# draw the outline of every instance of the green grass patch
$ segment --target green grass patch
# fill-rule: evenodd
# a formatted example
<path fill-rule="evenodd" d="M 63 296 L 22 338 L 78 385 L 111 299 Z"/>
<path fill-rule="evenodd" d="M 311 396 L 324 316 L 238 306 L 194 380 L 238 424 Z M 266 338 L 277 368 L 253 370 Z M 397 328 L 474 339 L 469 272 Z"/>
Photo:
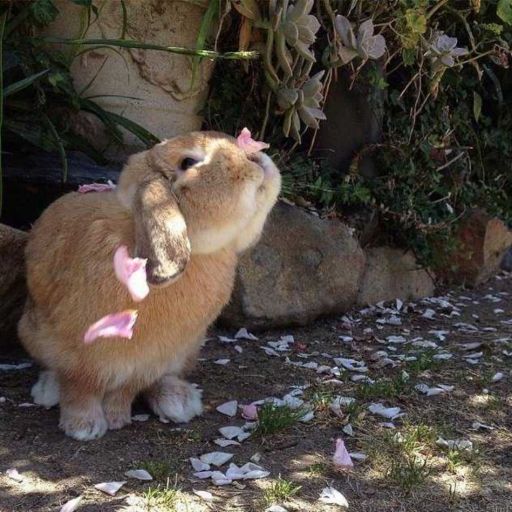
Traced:
<path fill-rule="evenodd" d="M 264 492 L 264 500 L 266 505 L 269 506 L 273 504 L 278 504 L 286 502 L 300 491 L 301 486 L 294 483 L 294 482 L 283 479 L 279 475 L 278 479 L 271 483 L 269 487 Z"/>
<path fill-rule="evenodd" d="M 308 412 L 302 408 L 297 409 L 293 409 L 288 406 L 277 406 L 271 403 L 267 403 L 262 406 L 258 412 L 258 424 L 255 433 L 256 435 L 263 436 L 271 435 L 284 430 L 294 425 Z"/>

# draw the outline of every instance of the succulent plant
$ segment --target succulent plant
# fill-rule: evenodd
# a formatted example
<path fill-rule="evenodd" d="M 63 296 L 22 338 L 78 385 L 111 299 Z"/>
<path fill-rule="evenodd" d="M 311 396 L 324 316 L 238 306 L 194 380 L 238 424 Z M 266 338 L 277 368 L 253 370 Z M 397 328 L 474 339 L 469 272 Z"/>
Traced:
<path fill-rule="evenodd" d="M 275 48 L 275 52 L 280 66 L 287 77 L 293 74 L 294 57 L 292 51 L 308 61 L 314 62 L 315 58 L 314 54 L 310 48 L 316 39 L 316 34 L 320 27 L 320 23 L 314 15 L 310 14 L 312 8 L 314 4 L 314 0 L 298 0 L 294 3 L 290 5 L 289 0 L 270 0 L 271 23 L 274 30 Z"/>
<path fill-rule="evenodd" d="M 343 64 L 351 62 L 354 58 L 359 57 L 364 61 L 371 59 L 376 60 L 383 56 L 386 50 L 386 42 L 384 37 L 379 34 L 374 36 L 374 25 L 371 19 L 367 20 L 360 25 L 356 38 L 352 25 L 348 19 L 341 15 L 337 15 L 335 19 L 335 25 L 336 31 L 340 38 L 340 42 L 338 54 Z"/>
<path fill-rule="evenodd" d="M 448 36 L 442 32 L 435 32 L 428 44 L 428 49 L 426 55 L 430 57 L 431 59 L 434 72 L 441 70 L 446 67 L 453 67 L 456 63 L 457 58 L 468 54 L 468 49 L 456 47 L 458 42 L 457 38 Z"/>
<path fill-rule="evenodd" d="M 319 120 L 325 120 L 326 116 L 320 108 L 320 103 L 323 97 L 322 92 L 322 84 L 321 79 L 323 76 L 324 70 L 307 79 L 300 88 L 282 86 L 277 92 L 277 101 L 280 108 L 284 111 L 285 115 L 283 129 L 285 136 L 292 136 L 295 140 L 300 141 L 300 129 L 301 121 L 307 126 L 314 129 L 318 129 L 319 125 Z"/>

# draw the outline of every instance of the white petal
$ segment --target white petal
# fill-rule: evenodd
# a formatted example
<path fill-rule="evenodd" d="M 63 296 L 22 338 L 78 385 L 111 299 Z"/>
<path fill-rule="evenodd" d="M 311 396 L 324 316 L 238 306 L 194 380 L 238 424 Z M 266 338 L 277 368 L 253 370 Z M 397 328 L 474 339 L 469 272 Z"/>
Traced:
<path fill-rule="evenodd" d="M 214 472 L 212 471 L 201 471 L 193 474 L 196 478 L 202 479 L 206 479 L 211 477 Z"/>
<path fill-rule="evenodd" d="M 221 365 L 227 365 L 230 361 L 230 359 L 219 359 L 214 361 L 213 360 L 214 364 Z"/>
<path fill-rule="evenodd" d="M 228 416 L 233 417 L 236 415 L 238 406 L 238 401 L 234 400 L 222 404 L 217 407 L 216 410 L 221 413 Z"/>
<path fill-rule="evenodd" d="M 244 339 L 254 341 L 258 340 L 258 338 L 252 334 L 248 332 L 249 331 L 245 328 L 241 328 L 235 335 L 235 339 Z"/>
<path fill-rule="evenodd" d="M 132 416 L 132 421 L 141 422 L 145 422 L 149 420 L 150 416 L 149 414 L 140 414 Z"/>
<path fill-rule="evenodd" d="M 238 436 L 244 432 L 241 427 L 233 426 L 227 426 L 225 427 L 219 428 L 219 432 L 227 439 L 233 439 Z"/>
<path fill-rule="evenodd" d="M 498 372 L 492 377 L 491 381 L 494 383 L 495 383 L 503 379 L 504 375 L 502 372 Z"/>
<path fill-rule="evenodd" d="M 205 501 L 210 502 L 212 502 L 214 498 L 212 494 L 210 492 L 201 490 L 192 489 L 193 493 Z"/>
<path fill-rule="evenodd" d="M 125 472 L 125 476 L 129 478 L 133 478 L 144 481 L 149 481 L 153 480 L 153 478 L 148 471 L 147 471 L 143 469 L 137 469 L 135 470 L 129 470 Z"/>
<path fill-rule="evenodd" d="M 342 430 L 344 433 L 350 436 L 353 436 L 354 434 L 352 425 L 350 423 L 346 425 L 345 425 Z"/>
<path fill-rule="evenodd" d="M 333 504 L 338 505 L 342 507 L 348 508 L 349 505 L 345 497 L 338 491 L 332 487 L 327 487 L 323 489 L 323 490 L 320 496 L 319 500 L 324 503 L 329 504 Z"/>
<path fill-rule="evenodd" d="M 214 440 L 214 443 L 223 448 L 230 446 L 240 446 L 240 443 L 236 441 L 227 439 L 219 438 Z"/>
<path fill-rule="evenodd" d="M 6 470 L 6 474 L 9 478 L 18 482 L 22 482 L 24 478 L 15 468 L 11 468 Z"/>
<path fill-rule="evenodd" d="M 79 497 L 72 499 L 67 502 L 61 507 L 60 512 L 75 512 L 80 504 L 83 498 L 83 496 L 79 496 Z"/>
<path fill-rule="evenodd" d="M 204 454 L 200 456 L 200 460 L 204 463 L 213 465 L 218 467 L 222 465 L 228 461 L 233 457 L 233 454 L 228 453 L 224 452 L 209 452 L 211 453 Z"/>
<path fill-rule="evenodd" d="M 263 512 L 288 512 L 288 510 L 279 505 L 273 505 L 269 507 Z"/>
<path fill-rule="evenodd" d="M 350 457 L 354 460 L 363 461 L 367 459 L 367 455 L 363 453 L 359 452 L 349 452 Z"/>
<path fill-rule="evenodd" d="M 209 471 L 210 469 L 210 465 L 206 463 L 203 462 L 197 458 L 189 458 L 190 462 L 195 472 Z"/>
<path fill-rule="evenodd" d="M 393 419 L 399 416 L 402 410 L 398 407 L 394 407 L 386 408 L 383 404 L 377 403 L 379 404 L 373 404 L 368 407 L 369 411 L 373 413 L 384 417 L 389 419 Z"/>
<path fill-rule="evenodd" d="M 112 482 L 107 482 L 101 483 L 94 485 L 95 488 L 111 496 L 115 496 L 116 493 L 120 490 L 123 485 L 127 483 L 126 481 L 117 481 Z"/>

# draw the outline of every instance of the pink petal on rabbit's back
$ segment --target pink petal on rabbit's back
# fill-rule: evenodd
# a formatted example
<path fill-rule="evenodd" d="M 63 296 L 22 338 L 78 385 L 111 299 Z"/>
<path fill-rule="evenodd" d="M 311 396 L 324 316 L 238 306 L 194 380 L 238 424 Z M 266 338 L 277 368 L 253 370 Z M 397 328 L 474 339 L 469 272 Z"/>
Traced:
<path fill-rule="evenodd" d="M 146 269 L 147 259 L 137 258 L 130 258 L 127 247 L 122 244 L 115 252 L 113 261 L 115 274 L 119 281 L 126 286 L 133 300 L 138 302 L 144 299 L 149 293 L 149 287 L 147 283 L 147 278 Z"/>
<path fill-rule="evenodd" d="M 116 188 L 112 182 L 106 183 L 108 184 L 95 183 L 79 185 L 78 189 L 78 193 L 101 192 L 111 191 Z"/>
<path fill-rule="evenodd" d="M 133 328 L 137 319 L 138 314 L 137 310 L 127 310 L 120 312 L 107 315 L 90 326 L 84 336 L 84 343 L 91 343 L 100 337 L 121 337 L 131 339 L 133 335 Z"/>
<path fill-rule="evenodd" d="M 253 140 L 251 136 L 251 132 L 245 126 L 237 138 L 237 146 L 241 149 L 247 154 L 252 154 L 271 147 L 268 144 L 261 141 L 257 141 Z"/>

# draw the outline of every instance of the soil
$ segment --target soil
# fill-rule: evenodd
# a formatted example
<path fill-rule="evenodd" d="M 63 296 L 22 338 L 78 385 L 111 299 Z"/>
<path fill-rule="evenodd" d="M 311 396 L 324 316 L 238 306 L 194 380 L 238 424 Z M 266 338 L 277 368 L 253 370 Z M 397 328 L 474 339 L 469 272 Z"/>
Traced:
<path fill-rule="evenodd" d="M 324 487 L 332 486 L 345 495 L 352 512 L 389 511 L 508 511 L 512 495 L 512 320 L 512 276 L 504 274 L 475 290 L 455 290 L 443 296 L 457 309 L 440 302 L 417 301 L 415 305 L 405 304 L 395 316 L 401 318 L 401 325 L 380 324 L 394 315 L 380 307 L 364 313 L 354 311 L 341 318 L 325 319 L 307 327 L 260 333 L 258 341 L 239 340 L 242 353 L 235 351 L 235 343 L 220 343 L 217 334 L 231 336 L 235 333 L 213 330 L 190 381 L 198 383 L 204 391 L 204 414 L 186 425 L 163 424 L 153 415 L 147 422 L 135 422 L 94 442 L 79 442 L 65 437 L 58 427 L 58 408 L 46 410 L 38 406 L 20 406 L 31 401 L 30 388 L 37 378 L 38 367 L 0 372 L 0 432 L 0 511 L 54 512 L 70 499 L 83 495 L 79 512 L 155 510 L 220 511 L 263 511 L 274 502 L 289 511 L 323 511 L 341 509 L 317 501 Z M 233 419 L 216 412 L 217 405 L 236 399 L 242 404 L 269 397 L 284 397 L 295 385 L 307 385 L 304 396 L 315 409 L 315 419 L 264 437 L 255 434 L 238 446 L 223 449 L 214 444 L 220 426 L 244 424 L 239 415 Z M 194 477 L 188 458 L 218 450 L 234 453 L 234 463 L 245 464 L 257 452 L 261 457 L 259 464 L 271 473 L 267 478 L 218 487 Z M 351 381 L 354 372 L 342 371 L 339 384 L 324 382 L 329 378 L 310 369 L 286 364 L 286 359 L 334 366 L 328 355 L 367 361 L 369 376 L 382 386 L 370 386 Z M 353 470 L 338 470 L 331 461 L 336 439 L 342 437 L 350 452 L 364 452 L 368 459 L 354 462 Z M 380 425 L 386 420 L 368 412 L 368 405 L 377 402 L 401 408 L 406 415 L 395 420 L 395 431 Z M 371 354 L 383 349 L 392 354 L 416 355 L 417 361 L 404 361 L 392 368 L 377 369 Z M 290 351 L 269 357 L 261 347 L 285 335 L 293 335 L 295 341 Z M 410 344 L 382 343 L 389 335 L 403 335 L 410 341 L 420 337 L 438 343 L 440 349 L 421 349 Z M 327 405 L 334 395 L 355 396 L 356 405 L 337 417 Z M 428 397 L 413 389 L 417 383 L 454 385 L 453 391 Z M 472 440 L 472 451 L 448 450 L 437 445 L 436 438 Z M 96 483 L 129 480 L 113 498 L 93 488 Z M 153 482 L 143 482 L 123 477 L 126 470 L 144 467 L 156 478 Z M 275 483 L 280 478 L 301 487 L 294 495 L 275 497 Z M 466 361 L 463 343 L 482 342 L 481 346 L 468 352 L 484 352 L 472 365 Z M 208 503 L 192 493 L 192 489 L 212 492 L 215 501 Z M 454 354 L 448 361 L 435 361 L 431 356 L 441 350 Z M 4 472 L 13 467 L 24 477 L 21 483 L 10 478 Z M 172 500 L 165 501 L 165 487 L 179 490 Z M 134 414 L 149 413 L 142 402 L 134 404 Z M 24 362 L 22 353 L 14 359 L 0 359 L 0 364 Z M 350 422 L 354 431 L 352 438 L 341 431 Z M 422 316 L 427 308 L 437 311 L 431 320 Z M 475 430 L 472 425 L 477 421 L 493 428 Z M 231 359 L 225 366 L 213 363 L 221 357 Z M 444 342 L 433 331 L 449 331 Z M 456 325 L 462 322 L 476 326 L 471 331 Z M 492 383 L 495 373 L 501 372 L 504 378 Z"/>

